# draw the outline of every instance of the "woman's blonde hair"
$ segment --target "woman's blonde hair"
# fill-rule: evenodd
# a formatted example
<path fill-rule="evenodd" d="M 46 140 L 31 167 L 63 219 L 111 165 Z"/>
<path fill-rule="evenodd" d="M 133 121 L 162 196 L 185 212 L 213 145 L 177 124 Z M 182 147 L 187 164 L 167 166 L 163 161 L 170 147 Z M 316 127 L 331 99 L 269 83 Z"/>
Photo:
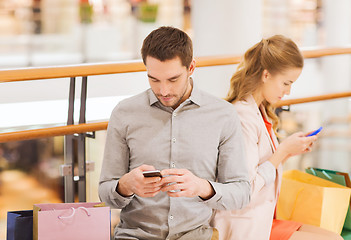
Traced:
<path fill-rule="evenodd" d="M 246 51 L 242 60 L 238 66 L 236 71 L 232 77 L 230 83 L 230 88 L 226 100 L 229 102 L 233 103 L 244 100 L 262 86 L 263 82 L 261 80 L 263 71 L 266 70 L 272 75 L 279 73 L 282 73 L 287 70 L 293 68 L 303 68 L 303 57 L 296 44 L 290 39 L 281 35 L 277 35 L 262 40 Z M 279 123 L 278 118 L 274 111 L 274 107 L 266 101 L 262 101 L 268 116 L 273 122 L 273 128 L 275 132 Z"/>

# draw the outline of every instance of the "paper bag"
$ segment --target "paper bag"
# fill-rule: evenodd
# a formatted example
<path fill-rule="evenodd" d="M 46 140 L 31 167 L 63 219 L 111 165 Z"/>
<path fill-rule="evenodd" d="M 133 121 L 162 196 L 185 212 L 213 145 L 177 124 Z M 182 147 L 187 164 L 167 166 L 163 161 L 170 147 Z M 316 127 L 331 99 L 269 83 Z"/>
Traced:
<path fill-rule="evenodd" d="M 319 177 L 347 187 L 351 188 L 351 185 L 350 176 L 348 173 L 330 170 L 317 168 L 308 168 L 304 170 L 306 171 L 306 172 Z M 351 230 L 351 212 L 349 207 L 346 218 L 344 224 L 344 229 Z M 351 200 L 350 202 L 350 206 L 351 206 Z"/>
<path fill-rule="evenodd" d="M 349 205 L 350 199 L 351 189 L 343 186 L 297 170 L 284 171 L 281 190 L 279 197 L 277 207 L 277 219 L 291 220 L 324 228 L 339 234 L 341 233 Z"/>
<path fill-rule="evenodd" d="M 33 239 L 36 240 L 94 240 L 110 240 L 110 208 L 101 203 L 97 202 L 93 203 L 72 203 L 50 204 L 35 204 L 33 208 Z"/>
<path fill-rule="evenodd" d="M 7 240 L 32 240 L 33 238 L 33 211 L 31 210 L 26 210 L 22 211 L 11 211 L 7 213 Z"/>

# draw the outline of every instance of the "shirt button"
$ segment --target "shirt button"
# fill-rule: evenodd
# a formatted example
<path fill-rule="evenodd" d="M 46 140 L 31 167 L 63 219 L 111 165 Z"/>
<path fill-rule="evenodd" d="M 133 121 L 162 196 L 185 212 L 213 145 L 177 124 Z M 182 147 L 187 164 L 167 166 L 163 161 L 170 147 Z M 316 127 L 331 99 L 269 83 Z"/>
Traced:
<path fill-rule="evenodd" d="M 175 143 L 176 142 L 176 138 L 172 138 L 172 142 Z"/>
<path fill-rule="evenodd" d="M 173 113 L 173 116 L 176 117 L 177 115 L 177 113 Z"/>
<path fill-rule="evenodd" d="M 172 219 L 174 218 L 171 214 L 170 219 L 170 220 L 174 220 Z"/>
<path fill-rule="evenodd" d="M 175 164 L 174 161 L 171 165 L 172 168 L 175 168 Z"/>

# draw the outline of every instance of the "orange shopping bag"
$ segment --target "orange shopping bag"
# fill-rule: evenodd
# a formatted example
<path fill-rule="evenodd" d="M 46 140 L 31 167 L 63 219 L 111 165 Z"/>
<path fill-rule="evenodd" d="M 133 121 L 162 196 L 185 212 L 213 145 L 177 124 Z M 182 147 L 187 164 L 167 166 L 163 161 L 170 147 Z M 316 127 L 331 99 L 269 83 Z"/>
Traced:
<path fill-rule="evenodd" d="M 281 190 L 278 201 L 277 208 L 277 219 L 290 220 L 321 227 L 340 234 L 342 230 L 349 205 L 350 201 L 351 188 L 348 188 L 338 184 L 331 182 L 301 171 L 295 170 L 292 170 L 284 172 L 283 177 Z"/>

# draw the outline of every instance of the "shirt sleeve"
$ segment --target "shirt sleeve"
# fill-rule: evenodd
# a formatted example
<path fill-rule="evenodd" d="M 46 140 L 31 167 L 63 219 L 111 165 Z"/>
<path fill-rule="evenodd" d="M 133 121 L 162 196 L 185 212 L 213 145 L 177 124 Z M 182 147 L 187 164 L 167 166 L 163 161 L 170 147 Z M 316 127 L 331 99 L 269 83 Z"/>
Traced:
<path fill-rule="evenodd" d="M 107 204 L 112 207 L 121 209 L 122 208 L 129 204 L 129 203 L 133 198 L 133 196 L 125 197 L 116 192 L 116 188 L 120 178 L 129 171 L 129 149 L 127 145 L 125 135 L 126 135 L 125 126 L 122 120 L 123 114 L 119 108 L 118 104 L 117 107 L 113 110 L 108 126 L 105 147 L 103 160 L 99 184 L 99 196 L 101 200 Z"/>
<path fill-rule="evenodd" d="M 268 185 L 274 182 L 276 178 L 276 170 L 272 163 L 269 161 L 267 161 L 258 166 L 257 174 L 261 176 L 264 180 L 265 181 L 265 185 Z"/>
<path fill-rule="evenodd" d="M 251 197 L 252 199 L 256 198 L 260 191 L 266 186 L 273 183 L 276 177 L 276 170 L 271 162 L 267 161 L 259 165 L 260 160 L 259 149 L 259 134 L 257 126 L 251 121 L 245 121 L 244 117 L 241 122 L 244 138 L 246 153 L 246 157 L 249 175 L 251 188 Z"/>
<path fill-rule="evenodd" d="M 239 119 L 234 107 L 232 107 L 231 114 L 228 114 L 228 118 L 223 128 L 221 140 L 219 146 L 218 159 L 217 178 L 217 182 L 210 182 L 215 191 L 215 195 L 210 199 L 205 202 L 214 209 L 225 210 L 230 210 L 241 209 L 249 203 L 250 199 L 250 187 L 247 166 L 245 159 L 245 155 L 243 137 Z"/>

